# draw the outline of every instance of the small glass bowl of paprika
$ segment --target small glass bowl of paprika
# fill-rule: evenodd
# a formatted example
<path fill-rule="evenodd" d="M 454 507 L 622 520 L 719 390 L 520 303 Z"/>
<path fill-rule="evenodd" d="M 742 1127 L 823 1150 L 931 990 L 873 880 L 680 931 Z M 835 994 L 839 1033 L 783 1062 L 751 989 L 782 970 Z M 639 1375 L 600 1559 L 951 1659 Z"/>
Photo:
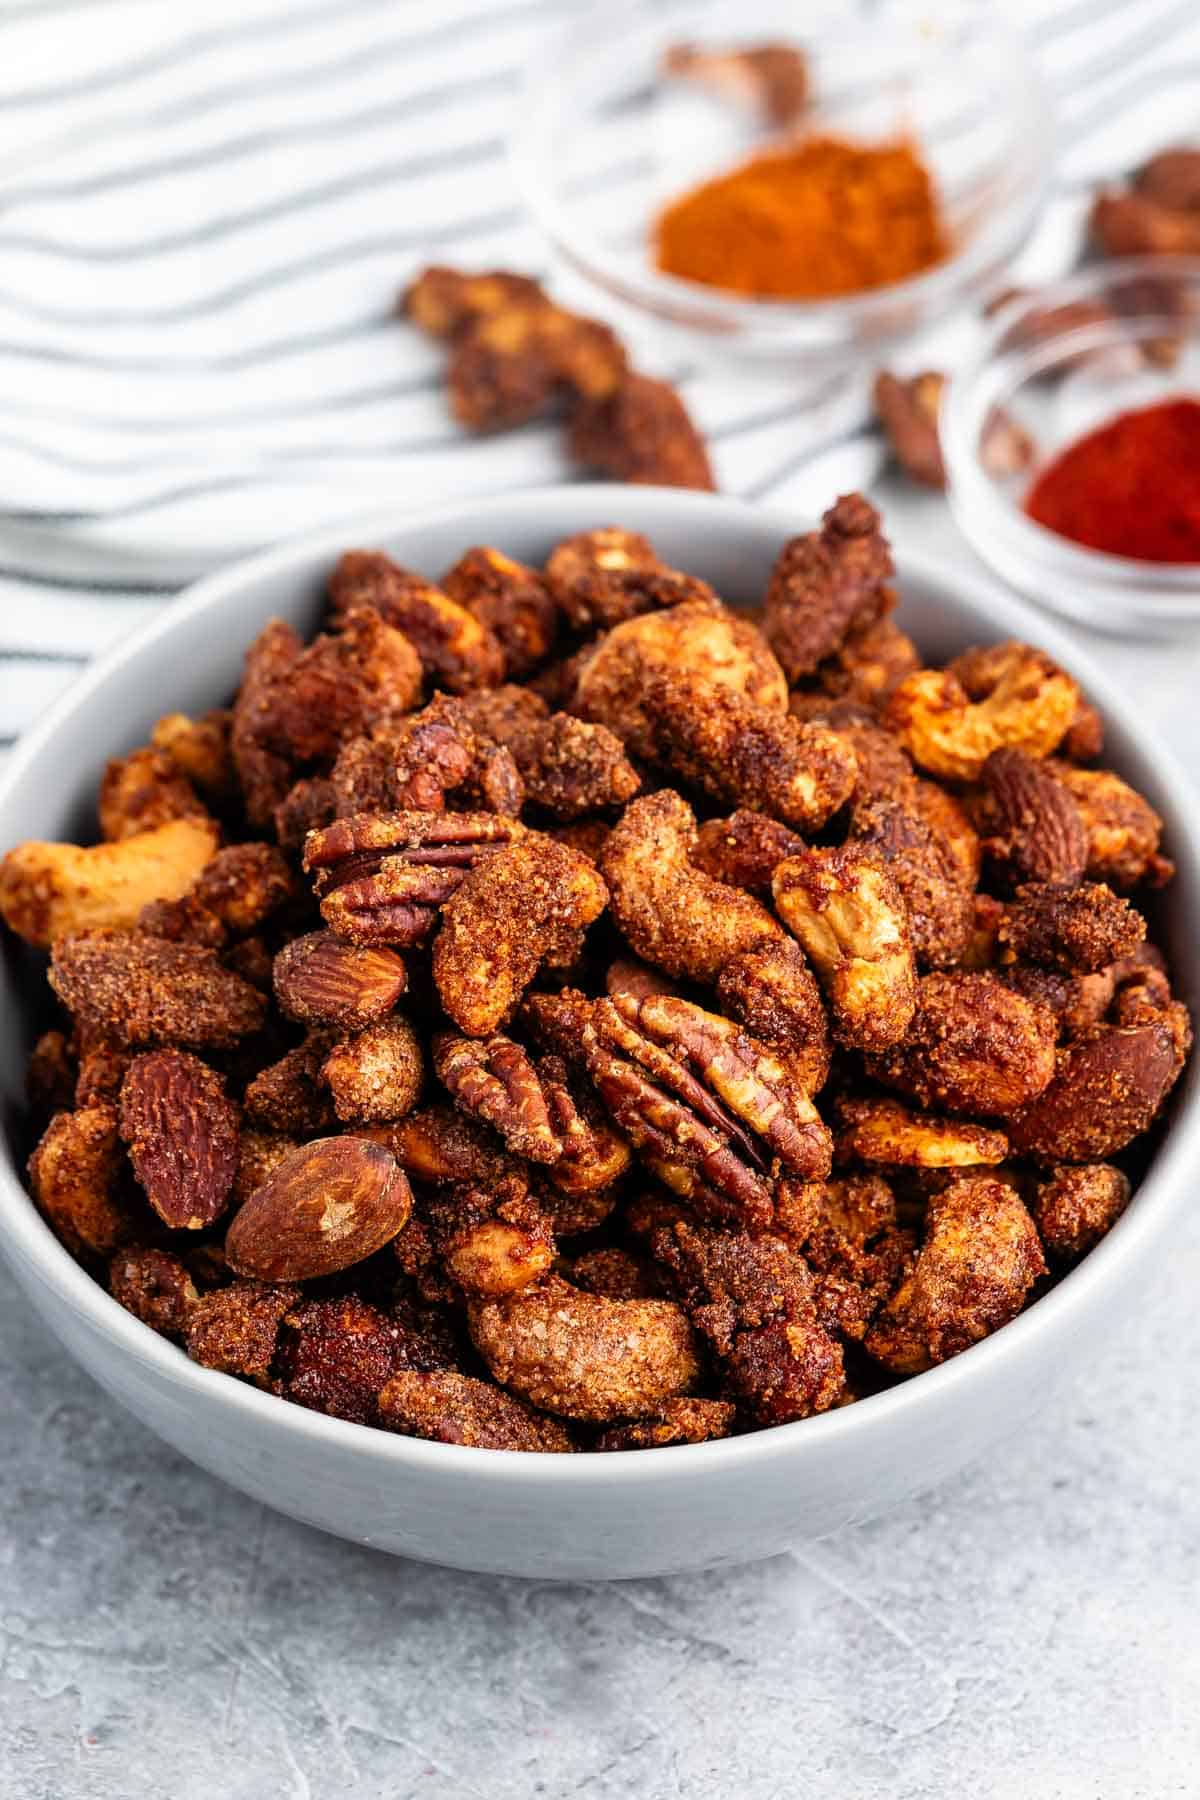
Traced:
<path fill-rule="evenodd" d="M 947 2 L 920 8 L 880 0 L 739 0 L 739 5 L 649 5 L 646 0 L 601 0 L 540 48 L 528 69 L 511 150 L 517 182 L 542 231 L 571 269 L 604 294 L 596 307 L 624 330 L 657 322 L 678 354 L 781 368 L 819 377 L 885 360 L 888 346 L 931 324 L 995 282 L 1025 239 L 1040 210 L 1053 148 L 1050 106 L 1025 43 L 989 8 Z M 787 121 L 749 96 L 671 74 L 684 61 L 729 61 L 721 52 L 769 45 L 800 65 L 803 96 Z"/>
<path fill-rule="evenodd" d="M 1100 631 L 1173 636 L 1200 624 L 1200 259 L 1159 257 L 1105 261 L 1064 282 L 1004 302 L 993 314 L 981 350 L 950 377 L 942 402 L 941 432 L 951 506 L 962 531 L 982 558 L 1028 597 Z M 999 470 L 987 453 L 990 426 L 999 412 L 1029 437 L 1033 463 L 1021 471 Z"/>

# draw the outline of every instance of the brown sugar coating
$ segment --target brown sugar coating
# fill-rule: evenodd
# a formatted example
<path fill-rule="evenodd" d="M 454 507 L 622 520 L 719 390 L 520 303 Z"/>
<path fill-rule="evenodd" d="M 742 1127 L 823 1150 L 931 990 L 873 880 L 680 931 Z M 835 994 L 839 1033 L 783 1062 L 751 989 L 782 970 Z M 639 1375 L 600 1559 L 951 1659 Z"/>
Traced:
<path fill-rule="evenodd" d="M 579 403 L 572 416 L 567 447 L 574 460 L 615 480 L 713 491 L 716 485 L 707 449 L 676 390 L 667 382 L 627 370 L 607 396 Z"/>
<path fill-rule="evenodd" d="M 213 950 L 144 936 L 132 937 L 115 931 L 95 930 L 59 940 L 53 947 L 49 980 L 63 1002 L 83 1025 L 122 1043 L 141 1047 L 161 1044 L 227 1048 L 261 1027 L 266 1011 L 265 997 L 223 967 Z"/>
<path fill-rule="evenodd" d="M 574 955 L 580 935 L 602 912 L 608 900 L 608 890 L 591 861 L 552 839 L 530 836 L 497 852 L 467 878 L 443 908 L 441 928 L 434 949 L 434 975 L 444 1009 L 462 1030 L 474 1036 L 485 1036 L 506 1022 L 543 963 L 560 966 Z"/>
<path fill-rule="evenodd" d="M 1048 1008 L 1015 993 L 987 973 L 941 972 L 926 975 L 918 982 L 916 1009 L 903 1044 L 866 1059 L 870 1076 L 927 1108 L 985 1118 L 1009 1116 L 1046 1087 L 1055 1073 L 1056 1022 Z"/>
<path fill-rule="evenodd" d="M 1151 887 L 1161 887 L 1173 874 L 1173 865 L 1158 853 L 1163 822 L 1147 801 L 1112 771 L 1080 769 L 1056 761 L 1054 771 L 1079 808 L 1087 839 L 1086 874 L 1123 892 L 1144 883 Z"/>
<path fill-rule="evenodd" d="M 1014 902 L 1006 909 L 996 934 L 1002 961 L 1024 960 L 1071 974 L 1098 972 L 1133 952 L 1145 937 L 1146 924 L 1141 915 L 1103 883 L 1071 885 L 1032 882 L 1018 888 Z"/>
<path fill-rule="evenodd" d="M 581 662 L 573 709 L 592 721 L 607 725 L 636 757 L 653 757 L 656 743 L 653 695 L 657 683 L 666 677 L 689 676 L 712 687 L 727 690 L 753 704 L 758 715 L 786 713 L 787 695 L 784 675 L 758 628 L 714 602 L 687 601 L 663 611 L 645 613 L 613 628 Z"/>
<path fill-rule="evenodd" d="M 403 1321 L 356 1297 L 303 1301 L 285 1314 L 274 1363 L 286 1398 L 314 1410 L 359 1423 L 377 1423 L 377 1396 L 391 1377 L 402 1369 L 429 1367 L 426 1344 L 407 1330 Z"/>
<path fill-rule="evenodd" d="M 199 1294 L 184 1263 L 175 1255 L 162 1249 L 132 1247 L 117 1252 L 110 1260 L 108 1274 L 109 1290 L 115 1300 L 143 1323 L 163 1335 L 176 1339 L 184 1337 Z"/>
<path fill-rule="evenodd" d="M 733 1391 L 759 1425 L 784 1423 L 823 1411 L 836 1402 L 844 1386 L 843 1352 L 817 1319 L 812 1278 L 805 1262 L 782 1239 L 701 1230 L 679 1223 L 654 1234 L 654 1254 L 668 1268 L 687 1315 L 710 1342 L 727 1373 Z"/>
<path fill-rule="evenodd" d="M 715 595 L 709 585 L 664 563 L 645 536 L 614 526 L 576 534 L 561 541 L 550 553 L 545 566 L 545 579 L 570 628 L 582 634 L 611 628 L 637 616 L 688 601 L 715 602 Z"/>
<path fill-rule="evenodd" d="M 420 577 L 400 567 L 381 551 L 351 551 L 344 553 L 331 575 L 329 591 L 335 622 L 348 623 L 362 607 L 371 609 L 406 639 L 418 655 L 424 674 L 453 693 L 494 685 L 502 678 L 505 658 L 490 628 L 471 610 Z"/>
<path fill-rule="evenodd" d="M 168 755 L 148 745 L 107 763 L 101 782 L 97 803 L 101 833 L 105 841 L 116 842 L 180 818 L 206 816 L 206 810 L 189 780 Z"/>
<path fill-rule="evenodd" d="M 467 273 L 438 265 L 430 265 L 419 274 L 400 296 L 398 308 L 430 335 L 448 338 L 455 336 L 471 323 L 517 304 L 536 302 L 542 295 L 542 288 L 534 279 L 506 271 Z"/>
<path fill-rule="evenodd" d="M 609 1428 L 598 1436 L 591 1448 L 598 1452 L 651 1449 L 676 1445 L 700 1443 L 730 1436 L 734 1426 L 737 1408 L 729 1401 L 685 1397 L 664 1403 L 652 1416 Z"/>
<path fill-rule="evenodd" d="M 850 844 L 831 850 L 810 850 L 779 865 L 773 883 L 776 908 L 815 966 L 829 1000 L 835 1037 L 841 1042 L 865 1050 L 885 1048 L 904 1037 L 915 1007 L 915 966 L 910 923 L 899 885 L 875 853 Z"/>
<path fill-rule="evenodd" d="M 336 1116 L 343 1121 L 386 1121 L 399 1119 L 414 1108 L 424 1080 L 424 1061 L 420 1038 L 410 1022 L 394 1014 L 334 1043 L 321 1065 L 320 1076 L 331 1092 Z"/>
<path fill-rule="evenodd" d="M 764 631 L 791 684 L 813 673 L 823 661 L 837 651 L 849 634 L 873 625 L 890 604 L 887 584 L 894 572 L 889 547 L 880 530 L 879 515 L 860 494 L 843 495 L 824 515 L 820 530 L 789 540 L 779 555 L 766 592 Z"/>
<path fill-rule="evenodd" d="M 1058 1052 L 1055 1075 L 1047 1087 L 1007 1122 L 1013 1150 L 1041 1163 L 1102 1161 L 1119 1152 L 1150 1126 L 1179 1075 L 1187 1047 L 1181 1045 L 1169 1019 L 1162 1015 L 1127 1027 L 1101 1027 L 1072 1041 Z"/>
<path fill-rule="evenodd" d="M 510 1298 L 480 1302 L 470 1308 L 471 1337 L 496 1380 L 542 1410 L 570 1419 L 599 1423 L 644 1416 L 666 1401 L 690 1390 L 700 1373 L 694 1336 L 680 1307 L 666 1300 L 615 1300 L 582 1292 L 555 1276 Z"/>
<path fill-rule="evenodd" d="M 116 1108 L 99 1103 L 73 1112 L 59 1112 L 53 1118 L 28 1163 L 31 1189 L 40 1210 L 73 1253 L 108 1254 L 131 1235 L 130 1217 L 118 1194 L 122 1156 Z"/>
<path fill-rule="evenodd" d="M 559 608 L 542 575 L 491 546 L 479 546 L 468 550 L 441 579 L 440 590 L 471 613 L 499 644 L 503 659 L 503 680 L 510 681 L 522 679 L 549 655 L 558 632 Z"/>
<path fill-rule="evenodd" d="M 374 551 L 349 551 L 333 571 L 331 615 L 311 643 L 277 620 L 250 647 L 239 692 L 203 718 L 169 715 L 103 779 L 100 844 L 20 844 L 0 864 L 0 915 L 31 945 L 48 948 L 55 1001 L 28 1068 L 31 1197 L 61 1242 L 128 1312 L 208 1366 L 350 1423 L 478 1448 L 617 1452 L 694 1444 L 839 1408 L 973 1345 L 1071 1273 L 1129 1202 L 1192 1041 L 1145 899 L 1172 876 L 1157 813 L 1103 762 L 1103 721 L 1071 676 L 1033 645 L 996 643 L 928 668 L 904 630 L 878 516 L 850 495 L 780 556 L 765 609 L 739 612 L 619 524 L 578 533 L 551 548 L 544 570 L 476 545 L 436 583 Z M 560 402 L 591 453 L 633 477 L 672 454 L 650 426 L 620 445 L 621 422 L 654 396 L 604 331 L 555 307 L 534 284 L 430 270 L 409 291 L 412 314 L 452 342 L 455 391 L 480 424 Z"/>
<path fill-rule="evenodd" d="M 1000 1164 L 1007 1158 L 1010 1143 L 1004 1133 L 975 1124 L 917 1113 L 893 1100 L 845 1099 L 839 1104 L 839 1130 L 836 1140 L 837 1161 L 875 1165 L 937 1169 Z"/>
<path fill-rule="evenodd" d="M 687 675 L 663 673 L 651 682 L 646 692 L 647 752 L 686 784 L 722 803 L 735 803 L 768 812 L 796 830 L 811 831 L 823 825 L 851 795 L 857 776 L 857 761 L 839 737 L 822 725 L 801 722 L 788 714 L 767 714 L 751 701 L 726 688 Z"/>
<path fill-rule="evenodd" d="M 1009 1321 L 1021 1308 L 1032 1285 L 1047 1269 L 1035 1225 L 1014 1188 L 993 1176 L 975 1175 L 956 1179 L 930 1202 L 924 1240 L 912 1269 L 867 1334 L 864 1346 L 871 1357 L 896 1373 L 912 1374 L 946 1360 Z"/>
<path fill-rule="evenodd" d="M 715 881 L 769 897 L 774 870 L 780 862 L 803 848 L 803 841 L 790 828 L 768 814 L 739 808 L 726 819 L 711 819 L 700 826 L 691 859 L 695 867 Z"/>
<path fill-rule="evenodd" d="M 377 1397 L 380 1422 L 388 1429 L 406 1435 L 489 1450 L 569 1453 L 575 1448 L 565 1427 L 496 1386 L 453 1371 L 404 1371 L 392 1377 Z"/>
<path fill-rule="evenodd" d="M 1074 1263 L 1105 1235 L 1127 1206 L 1132 1191 L 1128 1177 L 1120 1170 L 1105 1163 L 1055 1167 L 1037 1187 L 1032 1204 L 1032 1211 L 1048 1257 L 1059 1263 Z"/>
<path fill-rule="evenodd" d="M 695 866 L 691 857 L 697 838 L 695 815 L 679 794 L 666 790 L 632 801 L 605 842 L 600 868 L 608 886 L 612 912 L 625 938 L 639 956 L 674 975 L 712 982 L 731 958 L 766 937 L 783 936 L 771 913 L 749 894 L 712 879 Z"/>
<path fill-rule="evenodd" d="M 186 1337 L 187 1354 L 204 1367 L 240 1376 L 260 1386 L 269 1386 L 281 1322 L 299 1298 L 295 1286 L 275 1286 L 256 1281 L 237 1280 L 230 1286 L 202 1295 L 189 1312 Z"/>

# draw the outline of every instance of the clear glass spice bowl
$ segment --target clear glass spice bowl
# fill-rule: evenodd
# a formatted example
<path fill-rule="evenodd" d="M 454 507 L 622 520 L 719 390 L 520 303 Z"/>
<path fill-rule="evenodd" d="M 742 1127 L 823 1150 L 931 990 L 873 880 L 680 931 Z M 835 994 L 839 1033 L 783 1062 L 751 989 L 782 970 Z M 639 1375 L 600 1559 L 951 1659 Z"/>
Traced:
<path fill-rule="evenodd" d="M 598 4 L 541 47 L 528 72 L 512 146 L 514 172 L 524 198 L 554 249 L 592 286 L 662 325 L 683 354 L 720 354 L 816 374 L 884 359 L 888 346 L 927 326 L 994 281 L 1024 241 L 1040 210 L 1051 156 L 1052 116 L 1035 64 L 1021 39 L 987 9 L 948 7 L 925 10 L 856 4 L 804 9 L 751 3 L 732 8 Z M 950 255 L 926 272 L 894 284 L 827 301 L 757 300 L 660 273 L 653 264 L 654 223 L 665 203 L 781 139 L 751 112 L 660 77 L 664 50 L 685 38 L 715 49 L 768 41 L 795 44 L 807 56 L 813 100 L 793 135 L 829 134 L 869 143 L 905 139 L 913 143 L 935 179 L 951 244 Z"/>
<path fill-rule="evenodd" d="M 1200 625 L 1200 563 L 1165 563 L 1122 557 L 1084 547 L 1034 521 L 1023 509 L 1033 479 L 1054 457 L 1091 431 L 1120 415 L 1183 396 L 1200 398 L 1200 258 L 1134 258 L 1097 263 L 1069 280 L 1005 302 L 990 321 L 979 349 L 948 381 L 942 404 L 941 432 L 951 505 L 961 529 L 979 555 L 1006 580 L 1038 603 L 1099 630 L 1128 635 L 1176 635 Z M 1033 466 L 1017 474 L 993 472 L 984 453 L 986 430 L 998 407 L 1031 437 L 1035 453 Z"/>

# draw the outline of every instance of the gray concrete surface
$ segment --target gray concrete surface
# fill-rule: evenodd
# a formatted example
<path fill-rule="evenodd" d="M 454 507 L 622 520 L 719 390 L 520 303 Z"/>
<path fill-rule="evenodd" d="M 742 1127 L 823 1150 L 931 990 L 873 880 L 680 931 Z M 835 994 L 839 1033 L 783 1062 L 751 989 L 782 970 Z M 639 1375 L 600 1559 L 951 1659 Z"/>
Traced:
<path fill-rule="evenodd" d="M 264 1511 L 182 1461 L 121 1412 L 62 1353 L 0 1270 L 0 1800 L 518 1800 L 579 1794 L 599 1800 L 1157 1800 L 1200 1794 L 1200 1438 L 1194 1418 L 1200 1339 L 1200 1182 L 1196 1212 L 1086 1378 L 1056 1398 L 1026 1437 L 971 1474 L 877 1522 L 803 1552 L 737 1571 L 628 1584 L 557 1587 L 438 1571 L 353 1548 Z M 1095 642 L 1193 764 L 1200 741 L 1196 653 Z M 913 509 L 926 545 L 944 532 L 935 512 Z"/>

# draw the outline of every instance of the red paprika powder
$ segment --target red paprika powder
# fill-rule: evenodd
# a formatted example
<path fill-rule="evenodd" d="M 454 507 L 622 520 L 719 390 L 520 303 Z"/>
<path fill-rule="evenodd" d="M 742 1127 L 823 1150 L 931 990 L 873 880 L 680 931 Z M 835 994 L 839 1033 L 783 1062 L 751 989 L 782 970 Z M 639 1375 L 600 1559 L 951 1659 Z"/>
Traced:
<path fill-rule="evenodd" d="M 1035 480 L 1025 501 L 1025 511 L 1035 521 L 1078 544 L 1119 556 L 1160 563 L 1200 563 L 1200 401 L 1182 397 L 1126 413 L 1080 438 L 1051 462 Z"/>

